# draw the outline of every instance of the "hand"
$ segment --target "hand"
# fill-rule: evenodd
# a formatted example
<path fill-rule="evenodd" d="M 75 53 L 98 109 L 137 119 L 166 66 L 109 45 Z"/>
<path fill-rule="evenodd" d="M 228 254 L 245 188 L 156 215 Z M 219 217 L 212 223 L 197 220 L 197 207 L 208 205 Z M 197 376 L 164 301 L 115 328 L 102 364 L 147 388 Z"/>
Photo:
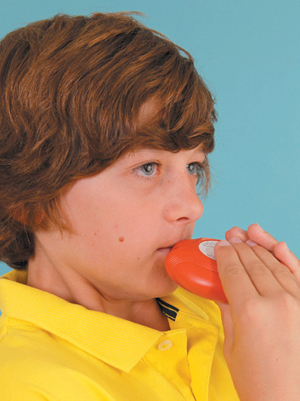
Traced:
<path fill-rule="evenodd" d="M 225 236 L 231 242 L 221 241 L 215 246 L 215 253 L 220 277 L 229 304 L 219 304 L 222 316 L 225 334 L 224 354 L 235 385 L 241 401 L 295 401 L 300 399 L 300 295 L 299 263 L 294 255 L 287 251 L 283 243 L 279 243 L 267 233 L 259 232 L 259 227 L 254 225 L 249 227 L 247 233 L 243 232 L 233 238 L 233 233 L 237 228 L 230 230 Z"/>
<path fill-rule="evenodd" d="M 253 224 L 249 226 L 247 231 L 243 230 L 238 227 L 234 227 L 227 231 L 225 235 L 226 239 L 229 240 L 234 237 L 238 237 L 244 242 L 249 241 L 254 242 L 268 250 L 273 253 L 275 257 L 289 268 L 297 278 L 300 282 L 300 262 L 297 258 L 288 248 L 285 242 L 279 242 L 267 232 L 262 229 L 258 224 Z"/>

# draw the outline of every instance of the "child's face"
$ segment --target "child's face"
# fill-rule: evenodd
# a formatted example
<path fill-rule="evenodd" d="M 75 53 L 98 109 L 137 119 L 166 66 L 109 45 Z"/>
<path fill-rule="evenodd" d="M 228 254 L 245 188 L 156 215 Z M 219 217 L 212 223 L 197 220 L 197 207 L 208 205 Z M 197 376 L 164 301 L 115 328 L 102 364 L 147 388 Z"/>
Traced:
<path fill-rule="evenodd" d="M 196 193 L 197 176 L 196 171 L 197 163 L 202 163 L 205 156 L 200 148 L 175 154 L 167 151 L 144 149 L 127 154 L 98 175 L 80 180 L 66 193 L 62 200 L 62 209 L 72 224 L 73 233 L 64 232 L 62 236 L 57 231 L 37 233 L 37 237 L 52 253 L 51 258 L 62 267 L 72 268 L 108 298 L 140 300 L 166 295 L 175 289 L 176 285 L 168 276 L 164 267 L 164 261 L 172 246 L 181 240 L 191 238 L 196 220 L 201 217 L 203 210 L 202 204 Z"/>

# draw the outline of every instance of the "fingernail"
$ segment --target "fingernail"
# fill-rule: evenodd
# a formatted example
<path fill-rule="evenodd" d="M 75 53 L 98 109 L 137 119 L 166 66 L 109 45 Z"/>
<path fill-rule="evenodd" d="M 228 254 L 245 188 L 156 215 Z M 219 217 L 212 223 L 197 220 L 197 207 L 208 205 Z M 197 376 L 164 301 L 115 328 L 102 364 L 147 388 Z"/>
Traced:
<path fill-rule="evenodd" d="M 247 240 L 246 243 L 248 245 L 251 247 L 258 245 L 258 244 L 251 240 Z"/>
<path fill-rule="evenodd" d="M 261 230 L 259 231 L 265 232 L 264 228 L 263 230 L 262 227 L 258 224 L 256 222 L 256 224 L 258 228 L 259 229 Z"/>
<path fill-rule="evenodd" d="M 234 238 L 230 239 L 230 242 L 233 243 L 242 243 L 243 242 L 240 238 L 236 237 L 232 237 Z"/>
<path fill-rule="evenodd" d="M 220 246 L 231 246 L 231 245 L 228 241 L 224 240 L 219 240 L 221 241 L 218 241 L 217 245 Z"/>

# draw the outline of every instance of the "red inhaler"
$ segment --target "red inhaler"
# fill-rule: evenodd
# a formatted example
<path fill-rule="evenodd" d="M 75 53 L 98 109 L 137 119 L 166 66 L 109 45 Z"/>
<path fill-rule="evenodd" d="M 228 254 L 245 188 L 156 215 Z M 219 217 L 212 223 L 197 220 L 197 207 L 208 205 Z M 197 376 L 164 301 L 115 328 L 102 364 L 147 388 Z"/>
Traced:
<path fill-rule="evenodd" d="M 170 277 L 178 284 L 190 292 L 207 299 L 214 301 L 228 303 L 221 284 L 217 269 L 217 264 L 214 255 L 214 246 L 219 240 L 208 238 L 199 238 L 201 239 L 183 240 L 176 244 L 167 256 L 165 260 L 165 268 Z"/>

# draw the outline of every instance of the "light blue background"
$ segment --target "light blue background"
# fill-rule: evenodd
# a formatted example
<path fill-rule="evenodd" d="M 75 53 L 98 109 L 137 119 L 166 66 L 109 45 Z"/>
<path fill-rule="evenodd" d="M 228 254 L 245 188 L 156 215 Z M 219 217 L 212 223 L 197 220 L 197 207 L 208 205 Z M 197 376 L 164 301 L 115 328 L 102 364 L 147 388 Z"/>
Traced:
<path fill-rule="evenodd" d="M 165 34 L 172 40 L 189 51 L 195 58 L 197 67 L 216 97 L 219 119 L 216 129 L 216 149 L 211 158 L 212 169 L 216 181 L 205 204 L 205 213 L 196 226 L 195 237 L 208 236 L 223 238 L 226 230 L 235 225 L 246 228 L 250 223 L 257 222 L 279 240 L 285 240 L 291 249 L 299 258 L 300 216 L 299 208 L 300 186 L 300 80 L 299 76 L 300 58 L 300 0 L 153 0 L 149 1 L 119 0 L 53 0 L 49 1 L 33 0 L 0 0 L 0 37 L 13 30 L 35 20 L 51 17 L 57 13 L 86 14 L 96 11 L 106 12 L 119 11 L 140 11 L 146 14 L 145 24 Z M 9 269 L 3 263 L 0 267 L 0 274 Z"/>

